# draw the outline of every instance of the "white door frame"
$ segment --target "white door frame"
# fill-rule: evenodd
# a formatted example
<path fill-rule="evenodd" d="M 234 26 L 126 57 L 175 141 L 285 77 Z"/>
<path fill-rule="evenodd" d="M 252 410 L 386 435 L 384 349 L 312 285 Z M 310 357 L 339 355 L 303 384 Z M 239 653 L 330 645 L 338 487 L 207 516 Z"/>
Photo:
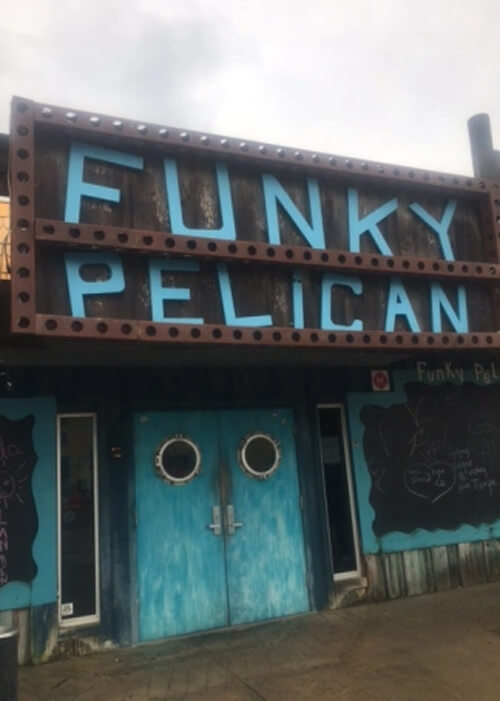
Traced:
<path fill-rule="evenodd" d="M 332 557 L 334 576 L 334 581 L 339 582 L 339 581 L 359 579 L 362 577 L 360 545 L 357 516 L 352 475 L 352 469 L 344 403 L 321 403 L 316 405 L 317 410 L 324 409 L 340 409 L 342 443 L 343 441 L 343 450 L 347 479 L 349 504 L 351 515 L 356 564 L 356 569 L 351 571 L 339 573 L 335 573 L 335 564 Z M 322 464 L 322 479 L 324 506 L 328 515 L 328 506 L 326 496 L 326 489 L 323 466 L 323 460 L 321 440 L 319 442 Z M 328 525 L 328 539 L 331 553 L 333 553 L 331 539 L 330 528 Z"/>
<path fill-rule="evenodd" d="M 57 590 L 58 612 L 58 622 L 60 628 L 69 628 L 92 625 L 100 622 L 100 565 L 99 542 L 99 496 L 98 473 L 97 428 L 97 414 L 90 412 L 77 412 L 73 413 L 63 413 L 57 414 L 57 525 L 58 559 L 58 583 Z M 61 583 L 62 568 L 61 545 L 61 452 L 60 447 L 61 419 L 69 418 L 92 418 L 93 462 L 94 500 L 94 542 L 95 564 L 95 613 L 87 616 L 63 618 L 61 608 L 62 604 L 61 597 L 62 588 Z"/>

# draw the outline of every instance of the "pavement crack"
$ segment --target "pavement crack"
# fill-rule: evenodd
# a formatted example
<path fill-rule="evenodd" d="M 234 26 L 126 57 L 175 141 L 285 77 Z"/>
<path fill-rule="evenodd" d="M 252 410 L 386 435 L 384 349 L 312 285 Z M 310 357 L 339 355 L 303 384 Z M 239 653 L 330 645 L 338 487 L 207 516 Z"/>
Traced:
<path fill-rule="evenodd" d="M 233 671 L 227 663 L 220 660 L 215 656 L 209 655 L 210 659 L 211 659 L 217 664 L 224 668 L 228 675 L 232 677 L 241 684 L 252 693 L 261 701 L 268 701 L 268 699 L 264 696 L 246 680 Z"/>

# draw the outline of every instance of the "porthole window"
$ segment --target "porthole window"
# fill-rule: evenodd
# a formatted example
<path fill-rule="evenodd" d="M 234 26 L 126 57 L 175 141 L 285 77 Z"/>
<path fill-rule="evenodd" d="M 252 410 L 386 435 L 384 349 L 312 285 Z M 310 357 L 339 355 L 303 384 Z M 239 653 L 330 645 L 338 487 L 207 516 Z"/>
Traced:
<path fill-rule="evenodd" d="M 157 472 L 162 479 L 172 485 L 183 485 L 188 483 L 199 473 L 201 466 L 201 454 L 196 444 L 191 440 L 184 436 L 174 436 L 166 439 L 159 445 L 155 453 L 155 465 Z"/>
<path fill-rule="evenodd" d="M 279 442 L 270 435 L 263 433 L 253 433 L 246 436 L 243 440 L 239 450 L 239 462 L 241 467 L 246 474 L 257 479 L 266 479 L 272 475 L 278 468 L 281 457 L 281 452 L 279 446 Z"/>

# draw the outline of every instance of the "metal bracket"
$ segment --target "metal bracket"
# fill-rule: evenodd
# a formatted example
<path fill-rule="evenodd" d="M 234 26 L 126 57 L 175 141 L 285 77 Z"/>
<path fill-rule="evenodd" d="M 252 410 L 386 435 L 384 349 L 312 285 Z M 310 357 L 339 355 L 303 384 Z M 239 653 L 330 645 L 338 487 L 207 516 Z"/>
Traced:
<path fill-rule="evenodd" d="M 219 536 L 222 534 L 221 515 L 220 506 L 214 505 L 212 508 L 212 523 L 208 524 L 207 528 L 212 530 L 214 536 Z"/>
<path fill-rule="evenodd" d="M 227 523 L 227 531 L 228 535 L 234 535 L 237 528 L 241 528 L 244 524 L 241 522 L 235 522 L 234 506 L 230 504 L 226 505 Z"/>

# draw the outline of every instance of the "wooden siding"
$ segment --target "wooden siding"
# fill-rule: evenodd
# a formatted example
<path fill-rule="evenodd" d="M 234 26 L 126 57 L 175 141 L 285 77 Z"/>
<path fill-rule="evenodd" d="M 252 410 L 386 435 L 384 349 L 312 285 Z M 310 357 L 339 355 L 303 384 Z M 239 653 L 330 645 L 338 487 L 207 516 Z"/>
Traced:
<path fill-rule="evenodd" d="M 367 598 L 372 601 L 377 601 L 448 590 L 460 586 L 466 587 L 500 580 L 500 539 L 492 540 L 385 554 L 365 555 L 367 582 Z"/>

